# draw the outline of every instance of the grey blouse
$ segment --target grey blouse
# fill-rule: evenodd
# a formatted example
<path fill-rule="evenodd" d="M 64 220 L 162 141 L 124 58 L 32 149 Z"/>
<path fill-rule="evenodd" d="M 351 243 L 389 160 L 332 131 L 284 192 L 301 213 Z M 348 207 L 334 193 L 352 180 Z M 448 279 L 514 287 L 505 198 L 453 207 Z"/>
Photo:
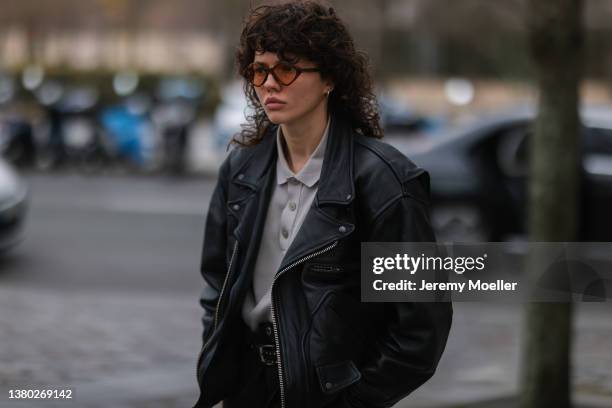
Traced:
<path fill-rule="evenodd" d="M 276 183 L 268 208 L 260 246 L 254 271 L 252 288 L 247 292 L 242 309 L 242 315 L 245 322 L 251 330 L 255 330 L 260 322 L 271 322 L 271 301 L 270 290 L 273 279 L 289 246 L 298 232 L 316 194 L 326 147 L 327 136 L 330 122 L 328 117 L 327 125 L 318 145 L 302 169 L 296 175 L 290 170 L 283 149 L 284 139 L 279 125 L 276 135 L 278 158 L 276 165 Z"/>

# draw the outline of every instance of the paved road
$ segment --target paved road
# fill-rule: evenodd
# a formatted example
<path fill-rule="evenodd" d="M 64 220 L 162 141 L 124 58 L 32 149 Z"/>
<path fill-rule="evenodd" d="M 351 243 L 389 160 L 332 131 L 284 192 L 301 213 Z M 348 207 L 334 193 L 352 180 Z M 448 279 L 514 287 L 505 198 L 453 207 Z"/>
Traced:
<path fill-rule="evenodd" d="M 185 181 L 169 178 L 117 177 L 91 178 L 72 175 L 57 177 L 31 175 L 29 179 L 31 188 L 31 209 L 26 231 L 26 242 L 4 261 L 3 283 L 32 286 L 85 289 L 190 291 L 200 282 L 195 269 L 198 263 L 204 223 L 204 215 L 213 186 L 213 182 L 194 179 Z"/>
<path fill-rule="evenodd" d="M 183 181 L 168 178 L 55 176 L 30 174 L 32 201 L 26 241 L 13 253 L 0 262 L 0 407 L 49 407 L 54 406 L 156 408 L 188 407 L 196 399 L 195 360 L 198 352 L 200 330 L 197 300 L 200 283 L 198 268 L 205 210 L 214 185 L 211 180 L 191 178 Z M 445 355 L 434 378 L 397 407 L 437 407 L 502 396 L 515 392 L 519 369 L 521 310 L 517 305 L 488 305 L 466 303 L 455 305 L 454 325 Z M 611 305 L 580 304 L 577 311 L 574 365 L 576 389 L 591 402 L 608 407 L 612 396 L 612 309 Z M 20 403 L 6 399 L 8 388 L 72 388 L 75 400 L 54 405 L 46 401 Z"/>
<path fill-rule="evenodd" d="M 186 406 L 196 398 L 195 359 L 199 351 L 200 312 L 197 300 L 200 284 L 198 269 L 206 208 L 214 184 L 211 180 L 131 177 L 101 177 L 91 178 L 67 174 L 54 176 L 30 174 L 31 204 L 25 240 L 15 251 L 0 261 L 0 373 L 0 404 L 16 404 L 5 400 L 8 388 L 25 388 L 37 386 L 73 388 L 78 407 L 96 402 L 105 407 L 140 402 L 153 407 L 152 401 L 181 401 L 177 406 Z"/>

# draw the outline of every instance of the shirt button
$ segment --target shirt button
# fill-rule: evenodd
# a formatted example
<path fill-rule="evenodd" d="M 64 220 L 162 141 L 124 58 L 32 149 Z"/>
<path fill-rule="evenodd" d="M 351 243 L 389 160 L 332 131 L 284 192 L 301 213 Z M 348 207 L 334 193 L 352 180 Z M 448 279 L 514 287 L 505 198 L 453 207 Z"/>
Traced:
<path fill-rule="evenodd" d="M 236 177 L 240 180 L 242 180 L 244 178 L 244 174 L 240 173 L 242 174 L 240 174 Z"/>
<path fill-rule="evenodd" d="M 347 200 L 350 200 L 352 196 L 351 194 L 348 194 L 346 197 Z"/>
<path fill-rule="evenodd" d="M 345 226 L 341 226 L 338 228 L 339 232 L 344 233 L 345 233 L 347 229 L 346 228 Z"/>
<path fill-rule="evenodd" d="M 239 210 L 240 206 L 238 204 L 234 204 L 232 208 L 236 211 Z"/>
<path fill-rule="evenodd" d="M 326 382 L 325 387 L 328 391 L 329 390 L 333 387 L 333 384 L 330 382 Z"/>
<path fill-rule="evenodd" d="M 294 211 L 296 208 L 296 203 L 294 202 L 289 202 L 289 207 L 291 211 Z"/>
<path fill-rule="evenodd" d="M 287 230 L 283 228 L 281 232 L 282 236 L 286 239 L 288 236 L 288 232 Z"/>

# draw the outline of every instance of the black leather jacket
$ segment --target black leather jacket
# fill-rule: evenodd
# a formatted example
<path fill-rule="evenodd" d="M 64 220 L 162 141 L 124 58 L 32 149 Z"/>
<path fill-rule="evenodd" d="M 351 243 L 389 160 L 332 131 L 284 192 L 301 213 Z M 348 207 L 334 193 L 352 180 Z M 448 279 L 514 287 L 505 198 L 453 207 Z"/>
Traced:
<path fill-rule="evenodd" d="M 272 285 L 272 312 L 277 351 L 282 406 L 286 408 L 343 407 L 390 407 L 432 377 L 445 346 L 452 320 L 452 303 L 360 303 L 360 242 L 436 241 L 429 219 L 429 175 L 394 148 L 378 140 L 354 133 L 343 118 L 333 116 L 316 198 L 299 231 L 282 261 Z M 268 204 L 274 184 L 276 153 L 274 125 L 261 142 L 253 147 L 234 149 L 222 165 L 207 215 L 201 270 L 205 285 L 200 300 L 203 310 L 203 345 L 197 364 L 197 376 L 201 394 L 195 407 L 210 407 L 237 389 L 239 350 L 246 328 L 241 316 L 241 304 L 251 279 Z"/>

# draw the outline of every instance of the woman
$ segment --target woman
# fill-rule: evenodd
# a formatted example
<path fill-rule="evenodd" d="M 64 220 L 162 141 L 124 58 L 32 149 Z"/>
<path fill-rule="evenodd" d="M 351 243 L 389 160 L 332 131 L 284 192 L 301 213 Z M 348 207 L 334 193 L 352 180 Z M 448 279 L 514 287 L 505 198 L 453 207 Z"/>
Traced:
<path fill-rule="evenodd" d="M 365 57 L 354 49 L 353 41 L 333 9 L 313 2 L 293 2 L 255 8 L 246 21 L 236 58 L 254 114 L 222 166 L 207 216 L 201 269 L 205 285 L 200 301 L 204 311 L 203 347 L 198 362 L 198 381 L 202 392 L 195 407 L 210 407 L 223 399 L 225 407 L 305 407 L 390 407 L 432 376 L 448 338 L 452 315 L 451 303 L 360 303 L 360 244 L 369 241 L 436 241 L 428 217 L 429 175 L 390 146 L 377 140 L 382 134 Z"/>

